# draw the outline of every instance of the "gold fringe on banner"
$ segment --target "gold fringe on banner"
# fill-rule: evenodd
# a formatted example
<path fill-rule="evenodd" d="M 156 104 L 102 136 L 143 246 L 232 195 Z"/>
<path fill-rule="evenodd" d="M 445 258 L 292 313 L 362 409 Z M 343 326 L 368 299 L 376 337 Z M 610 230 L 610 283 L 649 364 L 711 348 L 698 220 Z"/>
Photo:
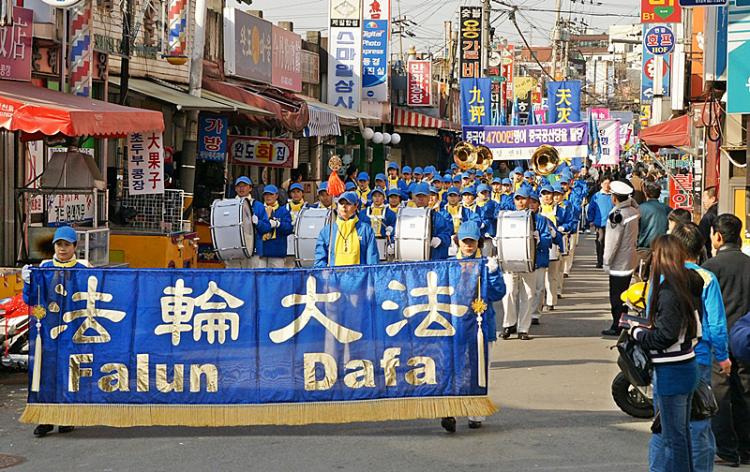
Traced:
<path fill-rule="evenodd" d="M 207 427 L 257 425 L 301 425 L 319 423 L 340 423 L 439 418 L 446 417 L 489 416 L 499 411 L 487 396 L 466 397 L 434 397 L 404 398 L 335 402 L 287 403 L 247 405 L 167 405 L 113 404 L 28 404 L 19 420 L 24 423 L 87 426 L 96 425 L 118 427 L 151 426 L 182 426 Z"/>

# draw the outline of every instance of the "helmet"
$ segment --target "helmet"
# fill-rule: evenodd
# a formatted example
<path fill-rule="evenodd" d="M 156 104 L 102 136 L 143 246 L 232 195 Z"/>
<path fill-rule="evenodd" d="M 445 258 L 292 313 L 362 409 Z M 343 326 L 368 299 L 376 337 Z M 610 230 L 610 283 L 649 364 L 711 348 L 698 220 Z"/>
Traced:
<path fill-rule="evenodd" d="M 622 301 L 632 308 L 639 311 L 645 311 L 646 307 L 646 300 L 648 288 L 647 282 L 638 282 L 631 285 L 626 291 L 622 292 L 621 297 L 620 297 Z"/>

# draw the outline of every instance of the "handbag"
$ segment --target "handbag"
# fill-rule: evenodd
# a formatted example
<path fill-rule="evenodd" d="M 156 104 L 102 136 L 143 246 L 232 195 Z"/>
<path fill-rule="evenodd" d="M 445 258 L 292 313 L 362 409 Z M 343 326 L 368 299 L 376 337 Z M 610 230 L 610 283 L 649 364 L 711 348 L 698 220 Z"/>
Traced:
<path fill-rule="evenodd" d="M 619 338 L 616 346 L 619 353 L 617 364 L 630 383 L 634 386 L 647 386 L 651 384 L 653 368 L 650 356 L 644 348 L 625 331 L 623 331 Z"/>
<path fill-rule="evenodd" d="M 715 416 L 719 409 L 717 401 L 711 386 L 702 380 L 700 380 L 697 387 L 693 393 L 691 408 L 691 420 L 703 420 Z"/>

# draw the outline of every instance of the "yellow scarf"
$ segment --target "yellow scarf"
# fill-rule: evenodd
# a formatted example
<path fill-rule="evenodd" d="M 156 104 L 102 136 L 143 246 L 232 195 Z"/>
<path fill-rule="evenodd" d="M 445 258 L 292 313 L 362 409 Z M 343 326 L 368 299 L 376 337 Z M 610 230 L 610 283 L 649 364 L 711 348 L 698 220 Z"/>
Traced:
<path fill-rule="evenodd" d="M 371 190 L 370 191 L 369 187 L 365 190 L 357 189 L 357 194 L 359 195 L 360 199 L 363 204 L 366 204 L 368 200 L 368 196 Z"/>
<path fill-rule="evenodd" d="M 300 203 L 296 203 L 290 200 L 288 203 L 291 216 L 292 220 L 292 224 L 294 224 L 297 216 L 298 214 L 304 206 L 305 204 L 304 200 L 303 199 Z"/>
<path fill-rule="evenodd" d="M 378 206 L 372 205 L 370 208 L 369 214 L 371 222 L 371 226 L 376 237 L 379 237 L 380 235 L 383 223 L 383 219 L 385 212 L 386 206 Z"/>
<path fill-rule="evenodd" d="M 409 208 L 416 208 L 416 204 L 412 201 L 409 201 L 406 206 Z"/>
<path fill-rule="evenodd" d="M 393 206 L 389 204 L 389 208 L 395 213 L 398 213 L 399 208 L 401 208 L 401 205 Z"/>
<path fill-rule="evenodd" d="M 356 216 L 344 221 L 339 217 L 336 221 L 337 227 L 336 241 L 334 243 L 334 266 L 338 266 L 357 265 L 361 263 L 360 258 L 360 242 L 358 233 L 356 229 L 358 219 Z"/>
<path fill-rule="evenodd" d="M 462 208 L 460 204 L 453 205 L 447 204 L 446 208 L 449 214 L 451 215 L 454 228 L 454 233 L 457 233 L 462 222 Z"/>
<path fill-rule="evenodd" d="M 463 203 L 463 207 L 473 212 L 476 212 L 477 210 L 477 203 L 475 200 L 474 204 L 470 205 Z"/>
<path fill-rule="evenodd" d="M 74 254 L 73 256 L 70 260 L 65 262 L 61 261 L 60 261 L 55 257 L 53 257 L 53 263 L 54 267 L 66 268 L 70 268 L 74 267 L 77 263 L 77 260 Z"/>
<path fill-rule="evenodd" d="M 389 184 L 389 188 L 398 188 L 398 177 L 397 177 L 393 179 L 389 178 L 388 182 Z"/>
<path fill-rule="evenodd" d="M 518 191 L 518 189 L 522 184 L 525 181 L 523 180 L 519 181 L 521 182 L 514 182 L 514 190 L 517 191 Z"/>
<path fill-rule="evenodd" d="M 549 219 L 553 224 L 553 225 L 557 226 L 556 219 L 556 207 L 553 203 L 552 205 L 541 204 L 541 214 Z"/>
<path fill-rule="evenodd" d="M 269 220 L 271 219 L 274 212 L 276 210 L 280 207 L 277 201 L 273 206 L 264 205 Z M 275 228 L 269 233 L 267 233 L 262 236 L 262 241 L 267 241 L 276 238 L 276 230 Z"/>
<path fill-rule="evenodd" d="M 500 203 L 502 198 L 503 193 L 501 192 L 492 192 L 492 200 L 493 200 L 498 203 Z"/>
<path fill-rule="evenodd" d="M 460 260 L 461 259 L 466 259 L 467 257 L 463 255 L 463 254 L 459 247 L 456 256 L 456 258 Z M 481 251 L 478 247 L 477 250 L 473 257 L 474 258 L 481 258 L 482 256 Z"/>
<path fill-rule="evenodd" d="M 488 200 L 483 200 L 479 199 L 476 201 L 476 205 L 481 208 L 485 206 L 488 202 Z"/>

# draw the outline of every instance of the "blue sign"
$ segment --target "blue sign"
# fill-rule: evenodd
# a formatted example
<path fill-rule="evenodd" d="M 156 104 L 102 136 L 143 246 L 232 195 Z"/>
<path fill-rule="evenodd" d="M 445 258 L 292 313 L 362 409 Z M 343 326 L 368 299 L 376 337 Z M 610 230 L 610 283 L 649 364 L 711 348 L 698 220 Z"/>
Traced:
<path fill-rule="evenodd" d="M 225 116 L 205 114 L 201 113 L 199 121 L 198 146 L 198 159 L 208 161 L 224 161 L 227 151 L 228 141 L 227 137 L 228 131 L 228 118 Z"/>
<path fill-rule="evenodd" d="M 680 6 L 688 8 L 693 7 L 702 7 L 723 6 L 727 5 L 728 0 L 679 0 Z"/>
<path fill-rule="evenodd" d="M 580 103 L 581 87 L 581 82 L 576 80 L 570 81 L 548 82 L 547 87 L 548 111 L 548 123 L 571 123 L 581 121 Z"/>
<path fill-rule="evenodd" d="M 675 37 L 670 27 L 663 25 L 652 27 L 647 31 L 643 39 L 646 50 L 653 55 L 663 55 L 671 53 L 674 49 L 675 43 Z"/>
<path fill-rule="evenodd" d="M 727 113 L 750 113 L 750 62 L 748 58 L 750 54 L 750 42 L 747 38 L 747 31 L 750 31 L 750 6 L 741 6 L 739 0 L 736 5 L 730 4 L 728 24 L 728 38 L 727 109 Z"/>
<path fill-rule="evenodd" d="M 21 421 L 56 424 L 100 424 L 122 426 L 141 424 L 184 424 L 189 425 L 290 424 L 493 414 L 494 408 L 487 396 L 487 343 L 496 326 L 490 313 L 476 314 L 474 300 L 488 292 L 485 263 L 480 259 L 331 269 L 239 270 L 33 269 L 28 301 L 43 313 L 38 328 L 31 322 L 31 365 L 39 364 L 32 371 L 27 408 Z"/>
<path fill-rule="evenodd" d="M 365 20 L 363 24 L 362 41 L 362 83 L 363 99 L 374 101 L 387 101 L 388 83 L 388 20 Z"/>
<path fill-rule="evenodd" d="M 492 104 L 491 95 L 492 84 L 490 78 L 465 78 L 460 80 L 460 92 L 461 104 L 462 126 L 469 126 L 490 125 L 492 119 L 491 102 Z"/>
<path fill-rule="evenodd" d="M 654 83 L 656 60 L 654 55 L 644 50 L 643 53 L 643 66 L 641 86 L 641 104 L 644 105 L 653 103 L 654 87 Z M 664 65 L 662 71 L 662 79 L 663 96 L 670 96 L 671 55 L 665 55 L 662 59 Z"/>

